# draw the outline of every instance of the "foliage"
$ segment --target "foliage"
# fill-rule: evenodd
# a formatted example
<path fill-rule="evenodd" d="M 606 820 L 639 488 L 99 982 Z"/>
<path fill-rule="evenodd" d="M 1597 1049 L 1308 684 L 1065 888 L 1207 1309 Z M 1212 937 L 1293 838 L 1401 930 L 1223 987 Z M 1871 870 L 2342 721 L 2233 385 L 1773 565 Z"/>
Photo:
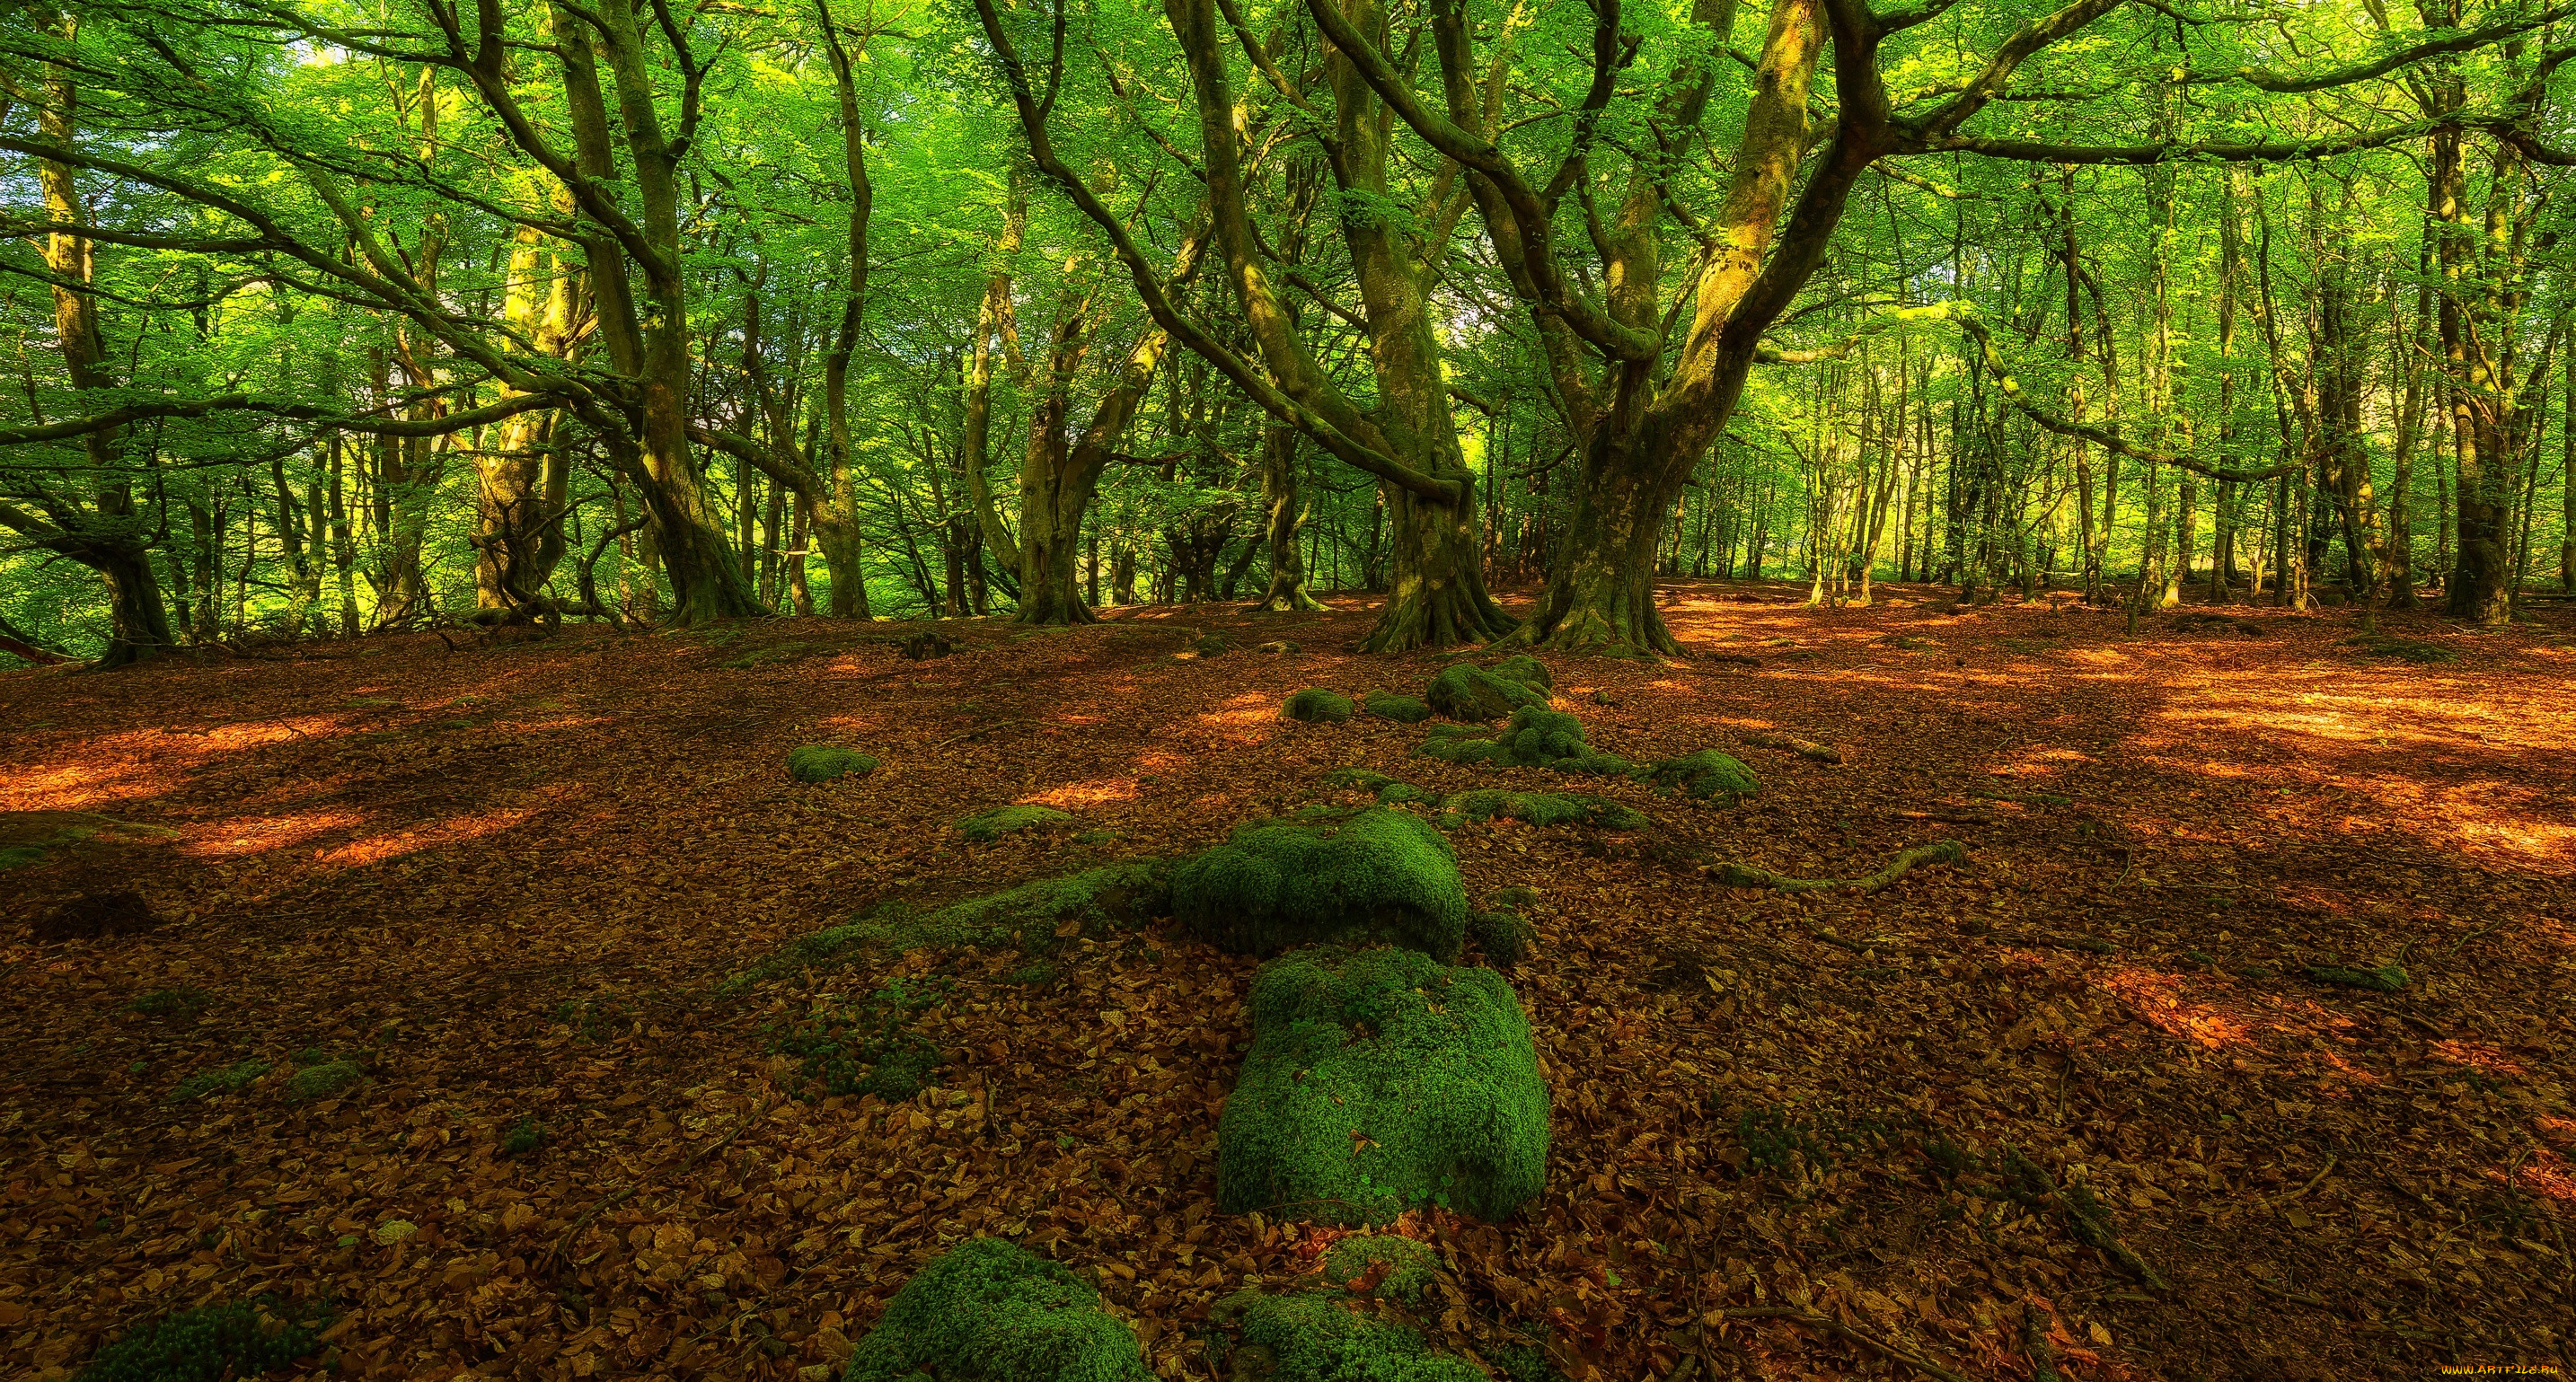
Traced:
<path fill-rule="evenodd" d="M 977 1236 L 950 1249 L 913 1276 L 893 1298 L 875 1328 L 855 1347 L 840 1382 L 904 1382 L 927 1377 L 957 1382 L 1146 1382 L 1149 1377 L 1134 1333 L 1103 1308 L 1096 1290 L 1064 1265 L 997 1238 Z"/>
<path fill-rule="evenodd" d="M 1254 982 L 1251 1003 L 1253 1042 L 1219 1125 L 1219 1207 L 1229 1213 L 1276 1207 L 1323 1221 L 1383 1223 L 1409 1207 L 1436 1205 L 1490 1220 L 1505 1218 L 1544 1187 L 1549 1140 L 1548 1099 L 1526 1021 L 1512 988 L 1491 970 L 1446 967 L 1426 955 L 1392 946 L 1351 951 L 1319 946 L 1265 964 Z"/>
<path fill-rule="evenodd" d="M 1379 807 L 1335 825 L 1252 824 L 1237 829 L 1229 840 L 1181 864 L 1172 875 L 1172 913 L 1184 932 L 1230 952 L 1261 955 L 1309 942 L 1377 939 L 1404 945 L 1444 960 L 1457 957 L 1469 909 L 1452 848 L 1432 827 L 1410 814 Z"/>
<path fill-rule="evenodd" d="M 74 1382 L 227 1382 L 260 1376 L 288 1366 L 319 1349 L 321 1332 L 330 1322 L 330 1313 L 319 1305 L 296 1310 L 264 1295 L 255 1301 L 212 1304 L 188 1308 L 148 1321 L 107 1344 L 74 1377 Z"/>

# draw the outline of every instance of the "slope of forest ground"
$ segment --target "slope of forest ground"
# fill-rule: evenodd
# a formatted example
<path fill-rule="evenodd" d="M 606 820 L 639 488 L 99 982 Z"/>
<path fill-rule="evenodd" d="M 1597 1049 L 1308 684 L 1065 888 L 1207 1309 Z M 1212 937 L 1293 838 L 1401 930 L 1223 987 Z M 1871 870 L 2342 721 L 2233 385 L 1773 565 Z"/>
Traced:
<path fill-rule="evenodd" d="M 1004 1233 L 1092 1274 L 1166 1377 L 1209 1377 L 1218 1299 L 1309 1270 L 1321 1232 L 1213 1211 L 1215 1119 L 1239 1061 L 1250 962 L 1150 931 L 1066 943 L 1050 970 L 1013 953 L 932 950 L 789 973 L 728 997 L 719 983 L 883 899 L 943 901 L 1119 859 L 1172 856 L 1332 794 L 1318 779 L 1349 764 L 1451 791 L 1489 775 L 1412 756 L 1419 726 L 1283 722 L 1278 704 L 1298 687 L 1418 689 L 1447 658 L 1351 655 L 1371 613 L 1352 601 L 1315 616 L 1153 607 L 1068 633 L 950 622 L 955 656 L 907 662 L 886 627 L 789 620 L 678 636 L 400 637 L 117 675 L 0 674 L 0 812 L 92 812 L 133 824 L 2 878 L 0 1371 L 60 1379 L 121 1328 L 194 1302 L 272 1295 L 335 1306 L 321 1369 L 366 1377 L 823 1377 L 912 1271 L 961 1236 Z M 1539 947 L 1512 972 L 1552 1082 L 1556 1131 L 1547 1194 L 1507 1224 L 1417 1217 L 1452 1266 L 1438 1332 L 1540 1338 L 1565 1372 L 1606 1378 L 1911 1376 L 1868 1340 L 1972 1377 L 2154 1378 L 2418 1376 L 2443 1363 L 2569 1362 L 2576 1130 L 2564 1083 L 2576 933 L 2576 637 L 2546 625 L 2475 636 L 2423 617 L 2381 623 L 2450 661 L 2370 655 L 2349 616 L 2252 611 L 2205 629 L 2042 605 L 1952 609 L 1908 588 L 1868 610 L 1807 610 L 1786 587 L 1691 585 L 1670 592 L 1686 664 L 1549 659 L 1595 746 L 1639 760 L 1720 747 L 1755 767 L 1764 790 L 1729 810 L 1583 780 L 1654 818 L 1639 832 L 1468 823 L 1450 834 L 1473 895 L 1532 886 Z M 898 976 L 954 986 L 922 1022 L 949 1060 L 917 1099 L 804 1098 L 775 1030 Z M 1871 895 L 1727 889 L 1709 864 L 1848 878 L 1943 837 L 1970 852 Z M 2016 1176 L 2012 1154 L 2094 1203 L 2136 1256 L 2120 1263 Z M 860 781 L 790 782 L 782 755 L 809 742 L 850 744 L 884 763 Z M 1004 802 L 1059 807 L 1074 824 L 968 844 L 950 823 Z M 2309 965 L 2405 969 L 2394 993 L 2318 982 Z M 1718 1312 L 1783 1304 L 1849 1330 Z M 1752 743 L 1778 735 L 1830 745 L 1839 763 Z M 243 1082 L 183 1101 L 176 1088 L 212 1071 Z"/>

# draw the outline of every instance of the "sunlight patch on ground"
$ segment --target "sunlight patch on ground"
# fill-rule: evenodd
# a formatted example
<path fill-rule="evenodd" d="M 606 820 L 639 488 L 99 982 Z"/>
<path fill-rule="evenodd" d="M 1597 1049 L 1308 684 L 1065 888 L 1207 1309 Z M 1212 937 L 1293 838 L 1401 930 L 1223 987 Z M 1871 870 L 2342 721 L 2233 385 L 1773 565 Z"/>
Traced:
<path fill-rule="evenodd" d="M 360 812 L 343 809 L 275 816 L 238 818 L 224 823 L 183 848 L 186 853 L 202 857 L 229 857 L 260 853 L 300 844 L 327 831 L 354 828 L 365 819 Z"/>
<path fill-rule="evenodd" d="M 535 814 L 533 808 L 491 811 L 482 815 L 425 823 L 419 827 L 395 831 L 316 851 L 315 861 L 343 868 L 379 863 L 436 843 L 450 843 L 483 838 L 513 827 Z"/>
<path fill-rule="evenodd" d="M 1217 709 L 1194 716 L 1195 723 L 1212 727 L 1235 729 L 1266 724 L 1278 718 L 1280 713 L 1278 703 L 1262 693 L 1254 692 L 1229 698 Z"/>
<path fill-rule="evenodd" d="M 2214 1051 L 2249 1044 L 2253 1028 L 2244 1019 L 2184 995 L 2181 977 L 2129 966 L 2100 976 L 2095 981 L 2104 989 L 2128 1002 L 2151 1027 Z"/>
<path fill-rule="evenodd" d="M 2468 1040 L 2450 1039 L 2430 1043 L 2427 1049 L 2442 1059 L 2460 1065 L 2472 1067 L 2492 1074 L 2519 1077 L 2528 1073 L 2524 1065 L 2508 1057 L 2497 1047 L 2488 1043 Z"/>
<path fill-rule="evenodd" d="M 2535 1147 L 2529 1158 L 2514 1169 L 2489 1171 L 2491 1179 L 2548 1199 L 2562 1206 L 2576 1206 L 2576 1177 L 2566 1159 L 2547 1147 Z"/>
<path fill-rule="evenodd" d="M 1043 792 L 1020 798 L 1021 804 L 1041 805 L 1062 809 L 1138 800 L 1141 794 L 1136 779 L 1123 777 L 1068 784 Z"/>

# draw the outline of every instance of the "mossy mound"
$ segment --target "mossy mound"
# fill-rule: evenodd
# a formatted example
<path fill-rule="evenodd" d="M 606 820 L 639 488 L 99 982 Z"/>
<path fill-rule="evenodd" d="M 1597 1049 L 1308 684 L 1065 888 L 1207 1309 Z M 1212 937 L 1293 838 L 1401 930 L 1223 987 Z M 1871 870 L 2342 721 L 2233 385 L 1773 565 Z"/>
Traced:
<path fill-rule="evenodd" d="M 954 981 L 942 976 L 927 981 L 896 979 L 863 998 L 828 997 L 816 1003 L 803 1019 L 767 1029 L 774 1051 L 799 1059 L 799 1076 L 829 1095 L 876 1095 L 889 1101 L 909 1100 L 919 1093 L 946 1059 L 939 1045 L 912 1028 L 921 1015 L 948 1002 Z"/>
<path fill-rule="evenodd" d="M 1393 777 L 1362 767 L 1345 767 L 1326 774 L 1319 784 L 1329 790 L 1355 789 L 1374 793 L 1397 781 Z"/>
<path fill-rule="evenodd" d="M 356 1063 L 344 1060 L 331 1060 L 306 1065 L 290 1079 L 284 1094 L 289 1102 L 300 1103 L 334 1096 L 362 1082 L 365 1077 L 363 1069 Z"/>
<path fill-rule="evenodd" d="M 2309 966 L 2308 971 L 2311 978 L 2319 982 L 2380 992 L 2395 992 L 2403 989 L 2411 977 L 2400 963 L 2391 962 L 2374 968 L 2362 969 L 2337 966 Z"/>
<path fill-rule="evenodd" d="M 1413 951 L 1388 946 L 1356 951 L 1317 946 L 1270 962 L 1255 976 L 1250 1004 L 1253 1042 L 1219 1125 L 1219 1203 L 1225 1213 L 1294 1205 L 1302 1216 L 1328 1221 L 1384 1223 L 1411 1207 L 1433 1203 L 1489 1220 L 1504 1218 L 1543 1189 L 1549 1140 L 1549 1102 L 1526 1019 L 1510 986 L 1491 970 L 1449 967 Z"/>
<path fill-rule="evenodd" d="M 1223 1302 L 1219 1309 L 1238 1318 L 1242 1336 L 1232 1373 L 1236 1378 L 1260 1377 L 1272 1382 L 1487 1382 L 1487 1373 L 1460 1359 L 1433 1352 L 1418 1329 L 1368 1314 L 1331 1295 L 1313 1292 L 1273 1296 L 1244 1292 Z"/>
<path fill-rule="evenodd" d="M 2391 658 L 2421 665 L 2456 662 L 2459 655 L 2456 650 L 2441 645 L 2374 633 L 2368 633 L 2344 639 L 2345 645 L 2355 647 L 2368 656 Z"/>
<path fill-rule="evenodd" d="M 955 824 L 957 830 L 969 841 L 989 842 L 1003 835 L 1026 829 L 1070 823 L 1074 818 L 1066 812 L 1040 805 L 1006 805 L 960 819 Z"/>
<path fill-rule="evenodd" d="M 1759 780 L 1752 771 L 1739 760 L 1716 750 L 1704 750 L 1654 763 L 1646 772 L 1660 793 L 1677 791 L 1696 799 L 1721 799 L 1731 804 L 1737 798 L 1759 792 Z"/>
<path fill-rule="evenodd" d="M 1515 966 L 1528 957 L 1535 945 L 1534 930 L 1516 911 L 1505 909 L 1475 912 L 1470 918 L 1469 933 L 1490 962 L 1501 967 Z"/>
<path fill-rule="evenodd" d="M 1430 682 L 1424 698 L 1434 710 L 1452 720 L 1482 723 L 1502 718 L 1525 706 L 1544 706 L 1550 697 L 1546 685 L 1515 680 L 1463 661 L 1444 669 Z"/>
<path fill-rule="evenodd" d="M 1181 864 L 1172 875 L 1171 912 L 1186 933 L 1233 953 L 1266 954 L 1301 943 L 1368 939 L 1393 942 L 1448 961 L 1459 954 L 1469 908 L 1452 849 L 1436 830 L 1412 814 L 1374 807 L 1336 825 L 1257 824 L 1239 828 L 1230 840 Z"/>
<path fill-rule="evenodd" d="M 1373 717 L 1407 724 L 1418 723 L 1431 717 L 1433 708 L 1420 699 L 1380 690 L 1371 690 L 1362 697 L 1362 707 Z"/>
<path fill-rule="evenodd" d="M 1359 1233 L 1337 1240 L 1327 1248 L 1321 1265 L 1327 1283 L 1354 1293 L 1371 1294 L 1403 1301 L 1417 1301 L 1442 1266 L 1436 1250 L 1428 1243 L 1398 1235 Z"/>
<path fill-rule="evenodd" d="M 1104 1309 L 1097 1291 L 1068 1267 L 997 1238 L 968 1239 L 921 1270 L 893 1297 L 878 1325 L 854 1348 L 841 1382 L 1145 1382 L 1150 1379 L 1134 1332 Z"/>
<path fill-rule="evenodd" d="M 1294 693 L 1284 702 L 1282 714 L 1288 718 L 1309 723 L 1345 723 L 1352 717 L 1353 705 L 1349 698 L 1322 688 L 1307 688 Z"/>
<path fill-rule="evenodd" d="M 807 745 L 791 750 L 787 757 L 787 767 L 790 777 L 800 782 L 819 783 L 849 776 L 865 776 L 879 765 L 875 758 L 843 747 L 824 745 Z"/>
<path fill-rule="evenodd" d="M 1587 744 L 1581 724 L 1573 715 L 1536 706 L 1524 706 L 1512 712 L 1508 725 L 1501 734 L 1488 738 L 1456 726 L 1435 727 L 1431 737 L 1416 752 L 1449 762 L 1546 768 L 1555 771 L 1610 776 L 1627 776 L 1633 767 L 1626 759 L 1598 752 Z"/>
<path fill-rule="evenodd" d="M 1140 925 L 1169 911 L 1171 893 L 1164 862 L 1150 861 L 1110 865 L 1058 878 L 1040 879 L 926 912 L 903 904 L 883 904 L 851 922 L 801 937 L 775 957 L 724 982 L 721 991 L 734 992 L 766 978 L 835 962 L 845 955 L 874 951 L 899 955 L 915 948 L 1009 947 L 1037 954 L 1051 953 L 1070 923 L 1079 925 L 1079 933 L 1095 938 Z"/>
<path fill-rule="evenodd" d="M 1491 676 L 1548 690 L 1554 689 L 1553 673 L 1537 658 L 1527 655 L 1516 655 L 1494 663 L 1486 669 Z"/>
<path fill-rule="evenodd" d="M 174 1088 L 169 1097 L 174 1102 L 185 1102 L 206 1097 L 236 1092 L 254 1083 L 271 1069 L 271 1063 L 251 1058 L 231 1066 L 204 1071 L 189 1077 Z"/>
<path fill-rule="evenodd" d="M 1234 649 L 1237 645 L 1220 633 L 1211 633 L 1198 639 L 1191 645 L 1194 651 L 1202 658 L 1219 656 Z"/>
<path fill-rule="evenodd" d="M 1651 822 L 1644 814 L 1619 802 L 1584 794 L 1567 794 L 1481 789 L 1451 795 L 1442 802 L 1442 826 L 1449 829 L 1468 820 L 1484 821 L 1503 816 L 1541 827 L 1570 824 L 1617 830 L 1640 829 Z"/>
<path fill-rule="evenodd" d="M 323 1309 L 284 1310 L 270 1297 L 255 1301 L 204 1305 L 165 1315 L 139 1326 L 101 1348 L 75 1377 L 77 1382 L 222 1382 L 226 1379 L 257 1377 L 286 1367 L 322 1348 L 321 1333 L 331 1320 Z"/>

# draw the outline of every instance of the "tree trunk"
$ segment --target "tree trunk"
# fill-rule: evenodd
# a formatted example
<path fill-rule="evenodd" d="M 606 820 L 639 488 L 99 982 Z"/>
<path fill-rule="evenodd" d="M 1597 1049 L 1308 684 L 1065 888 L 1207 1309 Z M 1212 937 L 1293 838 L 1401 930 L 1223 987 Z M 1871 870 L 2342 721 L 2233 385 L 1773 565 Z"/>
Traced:
<path fill-rule="evenodd" d="M 1320 610 L 1326 607 L 1308 591 L 1305 563 L 1298 543 L 1305 518 L 1296 469 L 1297 435 L 1293 429 L 1275 424 L 1264 430 L 1262 479 L 1266 542 L 1270 570 L 1268 587 L 1254 608 L 1265 613 Z"/>

